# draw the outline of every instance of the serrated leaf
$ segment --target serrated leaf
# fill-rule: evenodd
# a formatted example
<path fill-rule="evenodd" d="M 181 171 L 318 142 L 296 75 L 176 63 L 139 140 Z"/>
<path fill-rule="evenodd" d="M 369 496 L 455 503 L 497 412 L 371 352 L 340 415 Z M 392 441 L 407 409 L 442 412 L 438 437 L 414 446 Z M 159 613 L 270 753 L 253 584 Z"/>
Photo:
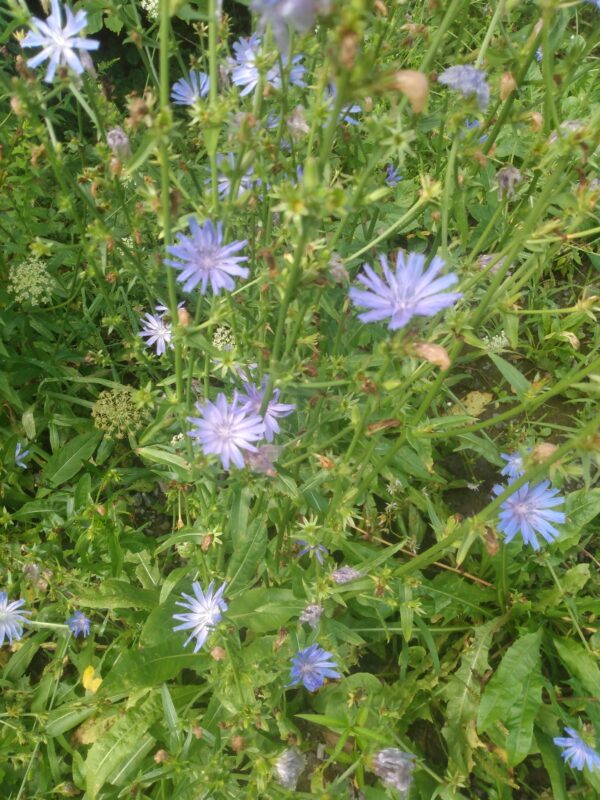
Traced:
<path fill-rule="evenodd" d="M 137 709 L 131 709 L 93 744 L 85 761 L 84 770 L 87 794 L 91 800 L 95 800 L 105 783 L 121 781 L 139 759 L 140 753 L 149 750 L 147 731 L 160 715 L 160 703 L 156 697 L 152 697 Z"/>
<path fill-rule="evenodd" d="M 475 629 L 472 640 L 462 656 L 460 665 L 447 684 L 444 695 L 447 700 L 446 715 L 446 724 L 443 729 L 443 734 L 448 744 L 450 755 L 463 772 L 468 772 L 472 769 L 473 761 L 471 753 L 472 749 L 468 737 L 467 726 L 476 719 L 481 693 L 481 678 L 489 668 L 488 656 L 493 634 L 500 624 L 495 620 Z"/>

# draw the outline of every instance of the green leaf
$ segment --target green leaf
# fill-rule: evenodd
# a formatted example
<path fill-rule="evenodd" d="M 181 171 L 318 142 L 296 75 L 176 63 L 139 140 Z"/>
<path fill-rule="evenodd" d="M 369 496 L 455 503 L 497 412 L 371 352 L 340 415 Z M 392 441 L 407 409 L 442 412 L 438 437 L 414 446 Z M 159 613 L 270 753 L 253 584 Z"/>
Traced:
<path fill-rule="evenodd" d="M 545 767 L 551 782 L 553 800 L 569 800 L 565 782 L 564 767 L 564 763 L 559 753 L 560 752 L 549 736 L 543 733 L 537 728 L 535 730 L 535 738 Z"/>
<path fill-rule="evenodd" d="M 267 530 L 264 515 L 252 521 L 246 530 L 238 531 L 238 540 L 230 559 L 227 572 L 228 582 L 228 592 L 232 592 L 234 588 L 245 588 L 256 573 L 258 566 L 263 563 L 267 548 Z"/>
<path fill-rule="evenodd" d="M 158 590 L 143 589 L 121 580 L 108 579 L 96 591 L 80 595 L 77 601 L 80 605 L 91 608 L 110 609 L 134 607 L 152 610 L 158 605 Z"/>
<path fill-rule="evenodd" d="M 511 364 L 499 355 L 489 352 L 489 357 L 505 379 L 514 390 L 520 400 L 524 399 L 527 393 L 531 391 L 532 387 L 529 381 Z"/>
<path fill-rule="evenodd" d="M 472 751 L 473 747 L 473 729 L 475 724 L 481 693 L 481 678 L 489 668 L 488 655 L 494 632 L 499 626 L 499 622 L 496 620 L 475 628 L 473 638 L 463 653 L 460 665 L 446 686 L 444 694 L 447 701 L 446 714 L 446 724 L 443 729 L 443 734 L 448 744 L 450 756 L 464 773 L 470 772 L 473 767 Z"/>
<path fill-rule="evenodd" d="M 36 428 L 35 419 L 33 411 L 35 406 L 31 406 L 22 414 L 22 424 L 26 434 L 29 440 L 34 440 L 36 435 Z"/>
<path fill-rule="evenodd" d="M 184 633 L 174 634 L 169 628 L 164 642 L 158 645 L 124 653 L 104 679 L 100 692 L 108 695 L 113 691 L 132 690 L 154 686 L 174 678 L 185 668 L 200 671 L 207 669 L 209 665 L 209 657 L 201 652 L 193 653 L 193 642 L 185 650 L 183 646 L 185 640 Z"/>
<path fill-rule="evenodd" d="M 573 677 L 577 678 L 586 690 L 594 697 L 600 697 L 600 669 L 595 658 L 579 643 L 569 639 L 562 639 L 554 638 L 553 641 L 559 656 Z"/>
<path fill-rule="evenodd" d="M 51 457 L 46 464 L 43 475 L 45 479 L 54 486 L 58 486 L 74 477 L 80 470 L 85 462 L 89 460 L 102 437 L 102 433 L 98 431 L 92 431 L 75 437 Z"/>
<path fill-rule="evenodd" d="M 231 602 L 226 616 L 239 627 L 246 627 L 257 633 L 265 633 L 276 630 L 286 624 L 290 618 L 299 615 L 306 602 L 294 596 L 291 590 L 258 588 L 249 590 Z"/>
<path fill-rule="evenodd" d="M 180 474 L 187 479 L 190 475 L 191 465 L 181 456 L 166 450 L 156 447 L 147 446 L 137 448 L 136 452 L 141 458 L 154 463 L 166 464 L 174 468 Z"/>
<path fill-rule="evenodd" d="M 584 528 L 600 514 L 600 488 L 582 489 L 567 494 L 565 511 L 567 518 L 565 523 L 560 526 L 560 536 L 557 542 L 559 548 L 563 553 L 569 548 L 577 544 Z"/>
<path fill-rule="evenodd" d="M 490 731 L 496 722 L 502 722 L 500 734 L 494 731 L 496 738 L 501 739 L 503 747 L 507 750 L 508 763 L 511 767 L 521 762 L 530 752 L 533 739 L 533 723 L 542 702 L 541 694 L 543 681 L 542 677 L 539 651 L 542 633 L 540 629 L 538 632 L 523 636 L 507 650 L 498 668 L 489 682 L 482 697 L 479 709 L 477 727 L 480 732 Z"/>
<path fill-rule="evenodd" d="M 148 751 L 155 741 L 147 735 L 148 730 L 160 715 L 160 703 L 156 697 L 152 697 L 137 709 L 131 709 L 92 745 L 85 762 L 84 770 L 87 794 L 90 800 L 94 800 L 106 782 L 115 784 L 122 782 Z"/>
<path fill-rule="evenodd" d="M 62 707 L 54 710 L 49 714 L 45 729 L 48 736 L 53 737 L 61 735 L 79 725 L 95 713 L 96 709 L 93 705 L 77 708 Z"/>

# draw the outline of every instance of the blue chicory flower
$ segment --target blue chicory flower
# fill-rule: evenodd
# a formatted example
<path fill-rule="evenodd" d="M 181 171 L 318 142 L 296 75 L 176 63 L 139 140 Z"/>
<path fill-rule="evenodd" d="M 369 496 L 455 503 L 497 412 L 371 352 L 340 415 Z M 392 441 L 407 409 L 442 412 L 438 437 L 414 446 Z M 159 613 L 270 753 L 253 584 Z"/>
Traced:
<path fill-rule="evenodd" d="M 76 610 L 71 617 L 67 619 L 67 625 L 74 637 L 82 636 L 84 639 L 90 634 L 90 626 L 91 622 L 89 618 L 87 618 L 83 612 Z"/>
<path fill-rule="evenodd" d="M 339 115 L 338 122 L 342 122 L 354 126 L 359 124 L 359 121 L 352 116 L 362 113 L 361 105 L 349 103 L 342 107 Z M 334 104 L 337 91 L 334 84 L 330 84 L 327 88 L 325 102 L 328 107 L 332 108 Z"/>
<path fill-rule="evenodd" d="M 205 593 L 202 589 L 200 583 L 196 582 L 192 583 L 194 597 L 181 593 L 186 602 L 179 601 L 175 604 L 189 610 L 185 613 L 172 615 L 174 619 L 183 623 L 173 628 L 174 632 L 182 630 L 192 630 L 184 644 L 184 648 L 195 637 L 196 642 L 194 653 L 199 651 L 211 632 L 221 619 L 228 606 L 222 595 L 226 587 L 224 582 L 215 593 L 213 580 L 211 581 Z"/>
<path fill-rule="evenodd" d="M 297 544 L 301 545 L 302 549 L 298 553 L 298 559 L 304 555 L 315 556 L 321 565 L 324 563 L 324 555 L 329 555 L 329 551 L 323 544 L 311 544 L 305 540 L 301 539 L 296 539 Z"/>
<path fill-rule="evenodd" d="M 536 552 L 540 547 L 536 534 L 541 535 L 548 543 L 552 543 L 559 536 L 559 532 L 552 523 L 565 523 L 566 517 L 564 513 L 552 509 L 557 506 L 563 505 L 565 501 L 563 497 L 558 494 L 558 489 L 550 488 L 550 481 L 545 481 L 531 488 L 527 482 L 503 502 L 500 507 L 499 522 L 498 527 L 505 535 L 505 540 L 508 544 L 519 532 L 525 543 L 531 545 Z M 496 485 L 493 490 L 497 496 L 504 491 L 504 487 Z"/>
<path fill-rule="evenodd" d="M 474 95 L 480 109 L 485 110 L 489 103 L 490 91 L 487 82 L 487 76 L 485 72 L 469 65 L 455 65 L 444 71 L 438 78 L 438 82 L 450 88 L 459 92 L 466 98 Z"/>
<path fill-rule="evenodd" d="M 5 637 L 10 644 L 22 638 L 23 632 L 23 624 L 27 623 L 26 615 L 32 613 L 28 610 L 20 608 L 26 603 L 23 599 L 9 602 L 7 593 L 0 590 L 0 647 L 4 644 Z"/>
<path fill-rule="evenodd" d="M 186 79 L 184 76 L 174 83 L 171 89 L 171 98 L 174 104 L 190 106 L 193 105 L 200 99 L 206 96 L 209 90 L 209 77 L 206 73 L 199 71 L 191 71 Z"/>
<path fill-rule="evenodd" d="M 261 46 L 261 37 L 256 33 L 248 38 L 242 38 L 233 44 L 234 56 L 230 63 L 232 69 L 231 74 L 231 79 L 234 85 L 242 88 L 241 97 L 246 96 L 257 88 L 260 76 L 260 72 L 256 62 Z M 303 79 L 306 69 L 301 63 L 303 55 L 297 55 L 292 58 L 288 80 L 292 86 L 307 87 Z M 266 85 L 269 85 L 278 90 L 282 88 L 282 76 L 279 64 L 274 64 L 266 73 L 264 80 Z"/>
<path fill-rule="evenodd" d="M 25 462 L 25 458 L 30 454 L 30 450 L 23 450 L 20 442 L 17 442 L 15 450 L 14 459 L 16 466 L 22 469 L 28 469 L 27 465 Z"/>
<path fill-rule="evenodd" d="M 289 53 L 289 28 L 299 33 L 306 33 L 315 23 L 316 16 L 321 13 L 326 14 L 331 10 L 332 0 L 252 0 L 251 9 L 259 15 L 262 30 L 270 23 L 278 47 L 281 53 L 285 55 Z"/>
<path fill-rule="evenodd" d="M 202 226 L 191 216 L 189 222 L 192 237 L 186 237 L 182 233 L 177 234 L 177 244 L 166 247 L 168 252 L 178 260 L 165 259 L 165 264 L 181 271 L 176 280 L 182 283 L 184 291 L 189 292 L 199 284 L 201 294 L 206 294 L 209 283 L 214 294 L 218 294 L 223 289 L 230 291 L 236 287 L 232 276 L 247 277 L 250 271 L 238 264 L 247 260 L 246 256 L 234 255 L 247 244 L 247 240 L 233 242 L 223 246 L 223 225 L 219 221 L 216 226 L 209 219 Z"/>
<path fill-rule="evenodd" d="M 280 432 L 280 427 L 276 419 L 286 417 L 293 413 L 296 408 L 295 404 L 289 404 L 279 403 L 280 389 L 275 389 L 263 415 L 264 425 L 264 435 L 267 442 L 271 442 L 276 434 Z M 243 410 L 258 415 L 260 411 L 265 394 L 268 382 L 266 375 L 263 379 L 261 387 L 258 387 L 244 380 L 244 393 L 240 394 L 240 398 L 243 402 Z"/>
<path fill-rule="evenodd" d="M 367 291 L 356 288 L 349 289 L 349 298 L 355 306 L 369 310 L 358 315 L 362 322 L 382 321 L 389 318 L 388 329 L 393 330 L 406 326 L 413 316 L 431 316 L 452 305 L 462 297 L 462 293 L 452 293 L 445 290 L 458 281 L 457 277 L 453 272 L 436 279 L 437 274 L 443 269 L 445 263 L 440 257 L 434 257 L 429 266 L 425 271 L 425 256 L 418 253 L 409 253 L 407 257 L 400 251 L 397 257 L 395 274 L 390 270 L 387 259 L 384 255 L 380 256 L 383 273 L 383 279 L 368 265 L 364 264 L 364 274 L 358 275 L 358 280 L 367 287 Z"/>
<path fill-rule="evenodd" d="M 555 744 L 563 749 L 562 756 L 565 761 L 573 768 L 582 771 L 586 766 L 588 770 L 600 769 L 600 755 L 585 742 L 577 731 L 570 727 L 565 727 L 565 732 L 569 737 L 556 737 L 552 739 Z"/>
<path fill-rule="evenodd" d="M 78 51 L 85 51 L 96 50 L 100 43 L 95 40 L 83 38 L 77 35 L 87 26 L 87 12 L 81 9 L 74 15 L 68 6 L 63 7 L 66 20 L 63 28 L 63 12 L 59 0 L 51 0 L 51 13 L 45 21 L 33 16 L 31 23 L 32 29 L 21 42 L 22 48 L 41 47 L 41 51 L 27 61 L 27 66 L 35 68 L 48 59 L 48 66 L 44 80 L 51 83 L 59 66 L 68 66 L 78 75 L 85 71 Z"/>
<path fill-rule="evenodd" d="M 386 177 L 385 181 L 388 186 L 395 188 L 402 179 L 402 176 L 398 172 L 396 167 L 392 164 L 388 164 L 386 167 Z"/>
<path fill-rule="evenodd" d="M 157 355 L 163 355 L 166 351 L 167 346 L 172 347 L 172 327 L 169 323 L 165 321 L 165 315 L 153 315 L 147 312 L 142 320 L 144 326 L 138 335 L 144 339 L 147 347 L 155 346 Z"/>
<path fill-rule="evenodd" d="M 501 453 L 501 457 L 507 462 L 500 474 L 508 477 L 509 482 L 515 481 L 523 475 L 525 471 L 523 457 L 518 451 L 511 454 Z"/>
<path fill-rule="evenodd" d="M 337 665 L 331 653 L 325 650 L 315 643 L 299 651 L 296 656 L 291 659 L 292 663 L 290 676 L 292 681 L 287 686 L 294 686 L 302 683 L 308 691 L 313 692 L 322 687 L 326 678 L 340 678 L 341 674 L 336 670 Z"/>
<path fill-rule="evenodd" d="M 240 468 L 244 468 L 244 458 L 243 451 L 257 452 L 254 442 L 261 440 L 264 436 L 264 423 L 261 417 L 244 409 L 241 399 L 236 391 L 230 404 L 223 393 L 219 393 L 215 403 L 207 400 L 204 404 L 198 402 L 196 406 L 202 417 L 187 417 L 194 427 L 187 434 L 198 441 L 205 455 L 215 454 L 219 456 L 224 469 L 229 469 L 231 463 Z"/>

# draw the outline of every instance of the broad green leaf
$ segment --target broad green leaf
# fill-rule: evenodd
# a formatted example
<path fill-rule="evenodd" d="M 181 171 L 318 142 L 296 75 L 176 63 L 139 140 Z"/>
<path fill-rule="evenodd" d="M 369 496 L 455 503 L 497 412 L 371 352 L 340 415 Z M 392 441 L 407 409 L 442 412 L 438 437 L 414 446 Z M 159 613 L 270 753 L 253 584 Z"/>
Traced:
<path fill-rule="evenodd" d="M 261 516 L 253 521 L 245 531 L 239 531 L 238 540 L 229 562 L 227 573 L 228 581 L 228 592 L 246 587 L 254 577 L 259 566 L 263 563 L 267 547 L 267 531 L 265 519 Z"/>
<path fill-rule="evenodd" d="M 153 609 L 158 605 L 158 589 L 154 591 L 140 588 L 121 580 L 109 579 L 104 582 L 95 592 L 85 593 L 79 596 L 78 603 L 84 607 L 105 609 L 125 608 L 132 607 L 136 608 Z"/>
<path fill-rule="evenodd" d="M 139 761 L 152 745 L 154 740 L 148 737 L 148 730 L 161 714 L 160 702 L 157 697 L 152 697 L 138 708 L 131 709 L 93 744 L 87 756 L 84 769 L 86 781 L 87 794 L 90 800 L 94 800 L 106 782 L 114 783 L 121 782 L 124 778 Z"/>
<path fill-rule="evenodd" d="M 257 633 L 265 633 L 276 630 L 285 625 L 293 616 L 298 616 L 305 605 L 305 601 L 295 598 L 291 590 L 258 588 L 246 591 L 231 602 L 226 617 L 239 627 L 246 627 Z"/>
<path fill-rule="evenodd" d="M 536 728 L 535 731 L 535 739 L 541 755 L 543 763 L 551 782 L 553 800 L 569 800 L 565 783 L 564 762 L 560 755 L 560 751 L 553 742 L 551 738 Z"/>
<path fill-rule="evenodd" d="M 51 737 L 55 737 L 61 735 L 79 725 L 95 713 L 96 709 L 94 706 L 83 706 L 85 707 L 74 708 L 63 707 L 53 710 L 49 715 L 46 724 L 46 734 Z"/>
<path fill-rule="evenodd" d="M 488 654 L 494 632 L 499 626 L 499 622 L 495 620 L 475 629 L 472 640 L 463 653 L 460 665 L 445 687 L 444 695 L 447 700 L 446 715 L 446 724 L 443 729 L 443 734 L 448 744 L 450 755 L 463 773 L 471 772 L 473 766 L 472 749 L 474 722 L 475 724 L 481 693 L 481 678 L 489 668 Z"/>
<path fill-rule="evenodd" d="M 593 697 L 600 698 L 600 669 L 598 666 L 597 659 L 586 650 L 580 643 L 570 639 L 562 639 L 554 638 L 553 642 L 560 658 L 566 666 L 571 674 L 580 681 L 583 686 Z"/>
<path fill-rule="evenodd" d="M 104 679 L 101 689 L 102 694 L 109 694 L 114 691 L 131 690 L 156 686 L 177 676 L 184 668 L 202 671 L 209 667 L 209 656 L 202 652 L 193 653 L 193 641 L 184 648 L 185 632 L 175 633 L 169 628 L 165 633 L 165 641 L 161 644 L 151 647 L 125 652 Z"/>
<path fill-rule="evenodd" d="M 233 544 L 234 550 L 243 545 L 248 526 L 248 517 L 251 494 L 248 488 L 239 486 L 234 494 L 230 514 L 230 525 L 231 539 Z"/>
<path fill-rule="evenodd" d="M 165 464 L 174 468 L 185 477 L 189 478 L 191 467 L 188 461 L 181 456 L 166 450 L 156 447 L 147 446 L 137 448 L 136 452 L 141 458 L 154 463 Z"/>
<path fill-rule="evenodd" d="M 563 552 L 578 543 L 581 534 L 586 525 L 600 515 L 600 488 L 583 489 L 572 492 L 567 495 L 564 511 L 567 517 L 566 522 L 560 526 L 560 536 L 557 542 L 559 549 Z"/>
<path fill-rule="evenodd" d="M 498 668 L 489 682 L 482 696 L 479 709 L 477 727 L 480 732 L 489 732 L 497 721 L 501 723 L 501 736 L 502 746 L 506 749 L 509 765 L 514 766 L 524 759 L 530 751 L 533 738 L 533 724 L 541 703 L 542 679 L 539 649 L 542 635 L 541 630 L 522 637 L 507 650 Z"/>
<path fill-rule="evenodd" d="M 54 486 L 58 486 L 74 477 L 80 470 L 85 462 L 89 460 L 102 437 L 102 433 L 98 431 L 93 431 L 77 436 L 56 452 L 48 461 L 44 469 L 44 478 Z"/>

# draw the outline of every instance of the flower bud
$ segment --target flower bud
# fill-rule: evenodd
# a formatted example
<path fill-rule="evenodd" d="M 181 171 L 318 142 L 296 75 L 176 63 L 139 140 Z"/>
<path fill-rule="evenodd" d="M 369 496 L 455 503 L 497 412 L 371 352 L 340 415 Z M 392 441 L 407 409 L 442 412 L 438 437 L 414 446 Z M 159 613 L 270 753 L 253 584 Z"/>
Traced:
<path fill-rule="evenodd" d="M 189 313 L 184 306 L 178 307 L 177 312 L 178 320 L 180 325 L 184 327 L 188 327 L 191 321 L 191 317 Z"/>
<path fill-rule="evenodd" d="M 557 446 L 549 442 L 539 442 L 531 451 L 531 458 L 534 463 L 543 463 L 549 459 L 554 453 L 558 449 Z"/>
<path fill-rule="evenodd" d="M 226 651 L 222 647 L 216 646 L 210 651 L 211 657 L 216 661 L 223 661 L 226 657 Z"/>
<path fill-rule="evenodd" d="M 501 78 L 500 85 L 500 97 L 504 102 L 517 88 L 516 80 L 511 72 L 504 72 Z"/>
<path fill-rule="evenodd" d="M 429 88 L 429 84 L 427 76 L 423 73 L 415 70 L 401 70 L 392 75 L 392 87 L 403 94 L 407 97 L 414 113 L 419 113 L 423 111 L 427 103 Z"/>
<path fill-rule="evenodd" d="M 531 112 L 529 116 L 531 123 L 531 127 L 535 133 L 540 131 L 543 127 L 544 122 L 542 114 L 538 112 Z"/>
<path fill-rule="evenodd" d="M 450 367 L 451 363 L 447 350 L 443 346 L 431 343 L 423 342 L 418 342 L 413 345 L 413 350 L 417 356 L 439 367 L 443 372 Z"/>

